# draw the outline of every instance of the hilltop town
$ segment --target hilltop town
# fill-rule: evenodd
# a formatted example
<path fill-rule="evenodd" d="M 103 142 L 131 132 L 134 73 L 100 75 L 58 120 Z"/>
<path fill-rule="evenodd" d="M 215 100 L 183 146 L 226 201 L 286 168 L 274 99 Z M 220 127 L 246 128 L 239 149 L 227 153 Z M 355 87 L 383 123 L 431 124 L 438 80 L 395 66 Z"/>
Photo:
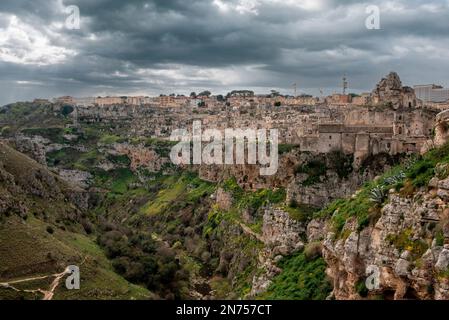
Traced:
<path fill-rule="evenodd" d="M 98 122 L 117 122 L 126 123 L 130 137 L 142 135 L 157 138 L 168 138 L 175 129 L 188 128 L 193 120 L 200 120 L 205 127 L 223 129 L 227 127 L 240 128 L 276 128 L 280 130 L 280 143 L 297 145 L 301 151 L 327 153 L 337 149 L 346 154 L 355 154 L 355 168 L 368 156 L 383 153 L 393 154 L 408 153 L 418 153 L 428 147 L 426 143 L 432 135 L 436 113 L 449 107 L 447 100 L 443 102 L 423 101 L 416 96 L 414 89 L 404 86 L 396 73 L 392 72 L 379 82 L 371 93 L 358 96 L 347 94 L 336 94 L 323 98 L 309 96 L 287 97 L 275 92 L 265 97 L 246 90 L 230 92 L 227 96 L 213 96 L 208 92 L 198 95 L 193 94 L 189 97 L 181 96 L 163 96 L 154 98 L 140 97 L 112 97 L 92 99 L 88 102 L 70 97 L 62 97 L 55 100 L 55 108 L 68 105 L 75 109 L 72 115 L 74 121 L 93 123 Z"/>
<path fill-rule="evenodd" d="M 382 104 L 389 100 L 395 107 L 414 107 L 425 103 L 441 109 L 447 108 L 449 99 L 449 90 L 435 84 L 427 85 L 417 85 L 412 88 L 407 86 L 403 87 L 400 78 L 396 73 L 392 72 L 386 78 L 382 80 L 372 92 L 359 94 L 347 93 L 348 89 L 347 79 L 343 77 L 342 93 L 335 93 L 329 96 L 316 97 L 306 94 L 296 95 L 297 89 L 295 85 L 295 95 L 283 95 L 274 90 L 267 94 L 256 94 L 250 90 L 234 90 L 225 95 L 214 95 L 208 90 L 198 93 L 192 92 L 189 96 L 173 94 L 154 97 L 145 96 L 95 97 L 76 98 L 69 96 L 65 96 L 53 99 L 52 102 L 59 104 L 71 105 L 80 107 L 134 106 L 141 106 L 167 108 L 194 108 L 199 107 L 213 110 L 227 107 L 233 109 L 253 107 L 260 108 L 278 106 L 314 106 L 318 105 L 341 106 L 357 106 Z M 35 103 L 50 103 L 49 99 L 36 99 Z"/>

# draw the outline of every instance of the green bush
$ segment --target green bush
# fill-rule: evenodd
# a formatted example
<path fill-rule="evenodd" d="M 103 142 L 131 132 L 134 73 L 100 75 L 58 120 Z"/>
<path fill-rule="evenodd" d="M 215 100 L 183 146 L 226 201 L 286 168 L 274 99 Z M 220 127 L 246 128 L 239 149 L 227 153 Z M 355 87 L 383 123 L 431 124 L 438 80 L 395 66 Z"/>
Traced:
<path fill-rule="evenodd" d="M 61 144 L 65 142 L 63 137 L 64 131 L 64 129 L 59 127 L 49 127 L 47 128 L 31 128 L 23 129 L 22 132 L 24 134 L 30 136 L 38 135 L 50 140 L 51 141 L 55 143 L 61 143 Z"/>
<path fill-rule="evenodd" d="M 116 164 L 117 164 L 125 166 L 129 166 L 131 163 L 131 162 L 130 158 L 126 155 L 108 155 L 107 159 Z"/>
<path fill-rule="evenodd" d="M 386 239 L 389 243 L 395 247 L 401 252 L 406 250 L 412 253 L 415 258 L 419 258 L 425 253 L 428 248 L 428 246 L 424 241 L 420 240 L 412 240 L 413 233 L 413 229 L 407 229 L 398 234 L 392 234 L 388 235 Z"/>
<path fill-rule="evenodd" d="M 342 179 L 347 178 L 349 175 L 353 170 L 353 156 L 351 155 L 346 155 L 341 151 L 334 151 L 329 154 L 329 157 L 332 169 L 334 169 L 341 180 Z"/>
<path fill-rule="evenodd" d="M 436 233 L 435 237 L 436 241 L 436 245 L 442 247 L 444 245 L 445 239 L 444 234 L 442 230 L 438 230 Z"/>
<path fill-rule="evenodd" d="M 435 165 L 431 159 L 423 159 L 425 160 L 419 161 L 412 166 L 406 176 L 411 179 L 413 186 L 418 188 L 421 187 L 426 186 L 434 175 Z"/>
<path fill-rule="evenodd" d="M 293 144 L 279 144 L 278 149 L 279 156 L 280 155 L 285 154 L 290 152 L 295 149 L 299 147 L 299 145 Z"/>
<path fill-rule="evenodd" d="M 282 271 L 279 275 L 274 278 L 272 283 L 267 292 L 262 297 L 271 300 L 325 300 L 332 289 L 325 272 L 326 268 L 326 264 L 322 258 L 307 259 L 304 253 L 299 253 L 285 258 L 278 264 Z"/>
<path fill-rule="evenodd" d="M 320 182 L 321 175 L 322 176 L 326 174 L 327 168 L 325 163 L 319 160 L 312 160 L 307 163 L 307 164 L 300 166 L 299 166 L 295 169 L 295 173 L 298 174 L 298 173 L 307 174 L 308 176 L 306 180 L 302 182 L 303 187 L 304 186 L 310 186 Z"/>
<path fill-rule="evenodd" d="M 227 192 L 231 193 L 232 194 L 234 198 L 240 198 L 242 195 L 244 191 L 238 184 L 236 179 L 237 178 L 234 177 L 230 178 L 223 183 L 223 189 Z"/>
<path fill-rule="evenodd" d="M 369 291 L 367 287 L 366 286 L 365 281 L 361 280 L 356 283 L 355 288 L 356 292 L 363 298 L 366 298 L 368 295 Z"/>
<path fill-rule="evenodd" d="M 117 273 L 121 274 L 127 280 L 137 284 L 142 284 L 151 290 L 165 294 L 169 291 L 175 298 L 179 298 L 185 281 L 188 274 L 181 272 L 181 267 L 176 259 L 175 254 L 170 248 L 153 240 L 150 235 L 139 231 L 134 233 L 129 230 L 119 230 L 120 228 L 113 224 L 104 222 L 107 227 L 112 230 L 104 233 L 98 237 L 97 241 L 104 250 L 108 258 L 112 260 L 112 265 Z"/>
<path fill-rule="evenodd" d="M 383 203 L 387 197 L 387 192 L 384 187 L 380 186 L 375 186 L 370 192 L 370 200 L 377 205 L 382 205 Z"/>

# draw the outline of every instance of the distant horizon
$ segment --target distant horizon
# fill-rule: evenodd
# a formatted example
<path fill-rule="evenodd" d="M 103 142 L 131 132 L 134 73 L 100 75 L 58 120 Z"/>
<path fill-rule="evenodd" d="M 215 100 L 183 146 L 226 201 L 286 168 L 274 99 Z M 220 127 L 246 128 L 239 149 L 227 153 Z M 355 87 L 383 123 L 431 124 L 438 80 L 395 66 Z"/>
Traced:
<path fill-rule="evenodd" d="M 187 93 L 178 92 L 151 94 L 138 93 L 132 94 L 130 93 L 98 95 L 82 96 L 76 96 L 68 94 L 64 94 L 57 96 L 46 97 L 42 97 L 38 96 L 31 99 L 25 100 L 20 100 L 13 101 L 0 105 L 0 106 L 4 106 L 12 103 L 19 102 L 30 102 L 37 99 L 45 99 L 51 101 L 63 97 L 67 96 L 78 99 L 89 98 L 122 97 L 143 97 L 156 98 L 162 96 L 169 96 L 173 94 L 176 96 L 181 96 L 190 97 L 191 92 L 195 92 L 198 95 L 203 91 L 209 90 L 205 89 L 200 91 L 191 91 Z M 296 96 L 291 92 L 285 93 L 281 91 L 278 91 L 281 96 L 298 97 L 302 95 L 309 95 L 315 97 L 326 97 L 335 94 L 342 94 L 342 88 L 335 88 L 335 90 L 327 93 L 323 89 L 323 94 L 314 94 L 307 92 L 302 92 L 298 91 Z M 218 96 L 220 95 L 225 96 L 229 93 L 233 91 L 237 91 L 246 90 L 253 91 L 255 96 L 262 95 L 269 95 L 271 90 L 277 90 L 275 89 L 271 89 L 265 92 L 257 92 L 252 89 L 244 88 L 235 88 L 224 93 L 210 91 L 212 96 Z M 369 90 L 355 91 L 350 88 L 347 89 L 347 94 L 355 94 L 359 95 L 365 93 L 371 93 L 374 89 L 377 83 Z M 419 86 L 438 85 L 442 86 L 437 83 L 432 83 L 409 85 L 402 83 L 403 86 L 408 86 L 412 88 Z M 317 90 L 321 90 L 319 89 L 314 89 L 310 91 Z M 441 87 L 445 88 L 444 86 Z"/>

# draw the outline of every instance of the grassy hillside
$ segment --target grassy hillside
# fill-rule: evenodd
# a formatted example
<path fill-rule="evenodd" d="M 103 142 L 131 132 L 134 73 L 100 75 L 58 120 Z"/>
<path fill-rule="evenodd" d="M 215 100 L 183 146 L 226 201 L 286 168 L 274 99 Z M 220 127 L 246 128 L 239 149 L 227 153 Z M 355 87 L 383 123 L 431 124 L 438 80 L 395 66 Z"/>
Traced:
<path fill-rule="evenodd" d="M 75 194 L 82 196 L 83 191 L 67 184 L 39 164 L 9 147 L 5 143 L 0 143 L 0 220 L 0 283 L 9 283 L 30 278 L 40 277 L 62 272 L 69 265 L 79 265 L 81 275 L 81 290 L 67 291 L 62 281 L 55 293 L 54 299 L 147 299 L 155 296 L 146 289 L 131 284 L 115 272 L 110 262 L 83 225 L 88 221 L 87 215 L 77 204 Z M 21 290 L 48 289 L 53 277 L 21 282 L 13 285 L 18 291 L 0 286 L 0 299 L 42 299 L 42 294 L 38 292 L 25 292 Z"/>
<path fill-rule="evenodd" d="M 325 270 L 326 265 L 323 259 L 318 256 L 309 256 L 305 253 L 299 253 L 285 258 L 280 261 L 279 266 L 283 271 L 273 279 L 273 282 L 265 294 L 263 294 L 260 298 L 272 300 L 325 300 L 332 289 L 330 282 L 326 278 Z"/>
<path fill-rule="evenodd" d="M 147 289 L 131 284 L 115 272 L 110 262 L 92 238 L 85 235 L 54 228 L 53 233 L 48 232 L 48 224 L 33 217 L 28 218 L 26 222 L 17 217 L 11 217 L 0 226 L 0 259 L 2 263 L 0 267 L 0 282 L 8 282 L 35 277 L 48 275 L 62 272 L 69 265 L 76 265 L 80 267 L 80 290 L 70 291 L 66 289 L 63 280 L 55 293 L 54 299 L 149 299 L 155 297 Z M 0 298 L 5 299 L 41 299 L 43 295 L 36 293 L 16 292 L 10 289 L 0 289 Z M 21 290 L 48 289 L 51 279 L 44 281 L 28 281 L 14 286 Z"/>
<path fill-rule="evenodd" d="M 54 111 L 51 105 L 35 104 L 31 102 L 18 102 L 6 106 L 0 107 L 0 134 L 7 136 L 21 129 L 41 127 L 46 128 L 57 127 L 62 128 L 64 124 L 68 121 L 66 116 L 59 110 Z"/>

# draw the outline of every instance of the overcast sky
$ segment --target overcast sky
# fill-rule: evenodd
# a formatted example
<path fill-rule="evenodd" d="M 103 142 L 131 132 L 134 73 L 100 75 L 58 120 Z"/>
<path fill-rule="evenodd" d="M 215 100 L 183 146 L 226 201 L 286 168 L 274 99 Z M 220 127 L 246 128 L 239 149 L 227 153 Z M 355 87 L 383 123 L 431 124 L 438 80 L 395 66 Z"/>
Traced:
<path fill-rule="evenodd" d="M 344 1 L 330 0 L 133 0 L 0 0 L 0 104 L 40 97 L 52 97 L 64 95 L 84 96 L 137 94 L 154 95 L 173 92 L 187 94 L 208 89 L 214 93 L 225 93 L 234 89 L 252 89 L 261 94 L 275 88 L 286 94 L 293 94 L 292 84 L 297 82 L 299 93 L 318 94 L 321 87 L 327 95 L 339 89 L 343 73 L 348 75 L 350 92 L 370 91 L 382 76 L 393 70 L 398 72 L 405 85 L 436 83 L 449 86 L 449 0 Z M 380 30 L 369 30 L 365 27 L 366 7 L 376 4 L 380 9 Z M 71 5 L 79 6 L 81 19 L 79 30 L 69 30 L 66 25 L 67 14 L 64 9 Z"/>

